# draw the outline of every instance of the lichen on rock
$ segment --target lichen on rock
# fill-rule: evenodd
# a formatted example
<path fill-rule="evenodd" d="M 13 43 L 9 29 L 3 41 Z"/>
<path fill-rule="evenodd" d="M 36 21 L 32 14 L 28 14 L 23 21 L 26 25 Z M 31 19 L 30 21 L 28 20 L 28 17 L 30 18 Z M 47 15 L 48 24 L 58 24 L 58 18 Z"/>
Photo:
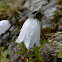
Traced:
<path fill-rule="evenodd" d="M 62 44 L 62 32 L 57 32 L 57 33 L 55 33 L 54 35 L 52 35 L 51 39 L 49 39 L 48 43 L 45 44 L 42 48 L 41 47 L 39 52 L 40 52 L 40 55 L 42 56 L 46 62 L 51 62 L 52 61 L 52 62 L 57 62 L 59 60 L 59 62 L 61 62 L 62 61 L 62 59 L 58 57 L 58 54 L 59 54 L 60 50 L 58 48 L 58 46 Z M 59 59 L 60 59 L 60 60 Z"/>

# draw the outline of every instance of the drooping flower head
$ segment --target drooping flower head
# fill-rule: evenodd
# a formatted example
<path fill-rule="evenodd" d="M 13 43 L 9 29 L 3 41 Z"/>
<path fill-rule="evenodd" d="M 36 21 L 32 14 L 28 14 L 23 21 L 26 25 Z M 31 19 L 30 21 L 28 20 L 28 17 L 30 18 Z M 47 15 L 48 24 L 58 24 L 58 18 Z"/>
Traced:
<path fill-rule="evenodd" d="M 5 33 L 10 27 L 11 25 L 8 20 L 1 20 L 0 23 L 0 37 L 1 35 L 1 34 Z"/>
<path fill-rule="evenodd" d="M 40 46 L 40 26 L 39 21 L 36 17 L 38 16 L 36 14 L 35 18 L 30 18 L 26 20 L 22 27 L 20 31 L 20 35 L 18 37 L 15 42 L 20 43 L 23 41 L 26 46 L 27 49 L 31 48 L 35 43 L 36 45 Z"/>

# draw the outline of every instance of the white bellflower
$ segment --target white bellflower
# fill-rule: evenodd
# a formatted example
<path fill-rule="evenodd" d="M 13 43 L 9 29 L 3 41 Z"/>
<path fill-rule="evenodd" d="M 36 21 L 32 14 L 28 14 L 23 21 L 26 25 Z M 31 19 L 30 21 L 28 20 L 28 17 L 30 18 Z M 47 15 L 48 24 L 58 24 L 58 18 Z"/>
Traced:
<path fill-rule="evenodd" d="M 15 42 L 20 43 L 23 41 L 27 49 L 31 48 L 35 43 L 37 46 L 40 46 L 40 25 L 38 19 L 37 19 L 30 18 L 26 20 L 22 27 L 20 31 L 20 35 L 18 37 Z"/>
<path fill-rule="evenodd" d="M 9 29 L 11 25 L 8 20 L 1 20 L 0 23 L 0 37 L 1 35 L 2 34 L 3 34 Z"/>

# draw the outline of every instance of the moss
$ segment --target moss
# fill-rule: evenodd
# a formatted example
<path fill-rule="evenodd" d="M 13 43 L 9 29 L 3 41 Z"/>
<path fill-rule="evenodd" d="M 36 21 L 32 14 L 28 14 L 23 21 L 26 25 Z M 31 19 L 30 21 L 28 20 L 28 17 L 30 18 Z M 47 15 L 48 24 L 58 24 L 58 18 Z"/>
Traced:
<path fill-rule="evenodd" d="M 59 12 L 56 12 L 55 16 L 52 18 L 52 22 L 55 23 L 59 22 L 60 20 L 59 21 L 60 17 Z"/>
<path fill-rule="evenodd" d="M 17 25 L 22 27 L 22 26 L 27 19 L 29 17 L 24 17 L 26 18 L 17 23 Z"/>
<path fill-rule="evenodd" d="M 46 35 L 44 35 L 50 33 L 55 32 L 55 29 L 51 27 L 50 28 L 46 27 L 47 28 L 42 28 L 41 31 L 42 35 L 41 33 L 41 38 L 44 39 L 48 39 L 50 37 Z"/>
<path fill-rule="evenodd" d="M 62 0 L 60 0 L 58 1 L 59 9 L 59 13 L 62 17 Z"/>
<path fill-rule="evenodd" d="M 42 28 L 41 31 L 43 34 L 47 34 L 53 32 L 54 30 L 54 28 L 50 27 L 48 28 L 47 26 L 46 28 Z"/>
<path fill-rule="evenodd" d="M 55 15 L 54 16 L 51 20 L 56 31 L 58 30 L 58 21 L 59 23 L 61 16 L 62 18 L 62 0 L 59 0 L 58 2 L 58 6 L 56 12 L 55 10 Z"/>
<path fill-rule="evenodd" d="M 51 0 L 48 0 L 48 4 L 50 1 Z"/>
<path fill-rule="evenodd" d="M 58 3 L 58 5 L 62 4 L 62 0 L 59 0 Z"/>
<path fill-rule="evenodd" d="M 60 19 L 62 16 L 62 10 L 57 11 L 59 12 Z"/>

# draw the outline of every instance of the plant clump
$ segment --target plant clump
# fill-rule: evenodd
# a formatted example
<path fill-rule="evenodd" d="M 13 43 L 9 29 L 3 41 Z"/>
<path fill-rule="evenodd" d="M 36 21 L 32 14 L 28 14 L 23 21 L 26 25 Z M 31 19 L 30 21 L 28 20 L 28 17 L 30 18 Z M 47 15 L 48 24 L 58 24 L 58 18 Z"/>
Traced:
<path fill-rule="evenodd" d="M 8 50 L 5 50 L 5 47 L 0 47 L 0 62 L 9 62 L 11 60 L 7 57 L 8 53 Z"/>

